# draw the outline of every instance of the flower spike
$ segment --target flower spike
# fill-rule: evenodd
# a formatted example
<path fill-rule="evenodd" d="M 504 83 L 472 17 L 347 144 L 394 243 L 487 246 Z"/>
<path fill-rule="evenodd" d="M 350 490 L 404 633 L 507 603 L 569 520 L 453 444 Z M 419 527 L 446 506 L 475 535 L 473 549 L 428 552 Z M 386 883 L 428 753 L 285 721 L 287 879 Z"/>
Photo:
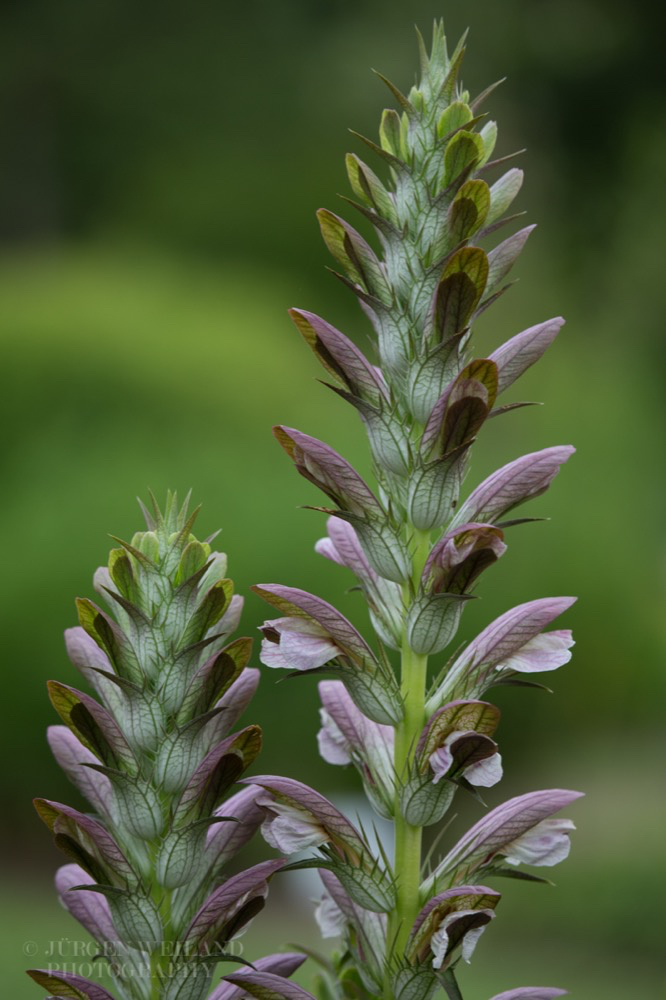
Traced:
<path fill-rule="evenodd" d="M 228 791 L 254 761 L 261 747 L 261 730 L 255 725 L 232 731 L 256 689 L 259 672 L 249 666 L 251 639 L 229 640 L 242 606 L 226 573 L 226 557 L 193 535 L 194 516 L 169 493 L 164 512 L 153 502 L 146 529 L 111 551 L 108 565 L 95 573 L 95 586 L 108 606 L 108 612 L 87 600 L 78 601 L 80 627 L 66 631 L 66 645 L 72 662 L 95 691 L 95 697 L 54 680 L 48 684 L 51 701 L 63 724 L 49 727 L 48 740 L 54 756 L 77 789 L 89 800 L 93 815 L 47 799 L 35 799 L 35 807 L 69 861 L 56 874 L 56 888 L 62 904 L 92 936 L 109 963 L 114 993 L 70 971 L 30 970 L 33 980 L 52 996 L 96 1000 L 205 1000 L 212 986 L 215 966 L 229 958 L 227 947 L 263 907 L 271 878 L 287 863 L 284 859 L 268 860 L 228 878 L 224 869 L 265 821 L 257 787 L 245 788 L 228 798 Z M 257 966 L 283 982 L 305 959 L 296 953 L 257 961 Z M 236 985 L 214 989 L 215 1000 L 229 1000 L 240 995 Z"/>
<path fill-rule="evenodd" d="M 424 873 L 421 830 L 444 819 L 458 793 L 470 793 L 484 809 L 478 789 L 493 791 L 503 777 L 500 747 L 495 740 L 500 714 L 485 693 L 496 684 L 537 684 L 522 676 L 556 669 L 570 659 L 573 642 L 569 629 L 547 629 L 573 602 L 573 598 L 546 598 L 518 605 L 487 626 L 464 649 L 455 641 L 463 609 L 486 586 L 485 570 L 508 559 L 508 528 L 536 518 L 512 518 L 512 510 L 544 493 L 575 450 L 569 445 L 549 447 L 520 457 L 468 486 L 473 447 L 490 419 L 527 404 L 502 401 L 500 396 L 546 354 L 565 322 L 559 317 L 538 322 L 479 356 L 474 347 L 475 321 L 511 287 L 514 268 L 533 231 L 513 208 L 524 178 L 510 156 L 495 153 L 499 128 L 483 111 L 496 83 L 474 98 L 460 81 L 465 39 L 449 54 L 442 23 L 435 22 L 430 51 L 419 37 L 421 79 L 406 93 L 379 74 L 396 105 L 382 114 L 378 140 L 358 135 L 366 149 L 345 157 L 353 205 L 375 232 L 369 239 L 327 208 L 318 212 L 321 233 L 343 284 L 353 292 L 372 327 L 373 354 L 309 309 L 291 309 L 291 319 L 327 373 L 328 386 L 357 410 L 367 435 L 374 480 L 364 478 L 329 445 L 300 431 L 278 426 L 274 434 L 301 474 L 326 496 L 327 536 L 315 544 L 318 554 L 352 571 L 378 641 L 370 643 L 328 602 L 291 587 L 264 585 L 254 590 L 278 612 L 262 626 L 264 665 L 334 678 L 320 682 L 321 720 L 318 743 L 323 759 L 338 766 L 355 766 L 372 808 L 393 825 L 394 855 L 378 840 L 374 848 L 327 800 L 291 779 L 254 778 L 267 792 L 256 801 L 265 810 L 264 837 L 283 854 L 310 847 L 319 855 L 289 867 L 319 867 L 325 889 L 316 914 L 324 937 L 343 937 L 343 947 L 319 981 L 319 1000 L 431 1000 L 439 987 L 458 1000 L 457 960 L 468 961 L 483 931 L 494 918 L 499 894 L 482 883 L 514 873 L 514 865 L 553 865 L 567 856 L 572 822 L 553 815 L 580 795 L 558 789 L 519 796 L 492 809 Z M 555 989 L 522 988 L 494 1000 L 549 1000 L 562 992 Z M 273 1000 L 285 995 L 259 978 L 246 977 L 248 993 Z M 430 674 L 430 658 L 443 658 Z"/>

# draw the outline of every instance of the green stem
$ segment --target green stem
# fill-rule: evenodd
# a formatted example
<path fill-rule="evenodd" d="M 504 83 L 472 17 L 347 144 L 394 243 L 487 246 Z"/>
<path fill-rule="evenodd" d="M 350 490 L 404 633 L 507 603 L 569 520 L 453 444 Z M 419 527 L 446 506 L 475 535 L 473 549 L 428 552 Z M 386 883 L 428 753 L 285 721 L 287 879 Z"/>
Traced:
<path fill-rule="evenodd" d="M 389 924 L 389 944 L 394 945 L 397 956 L 403 953 L 411 928 L 419 911 L 419 889 L 421 876 L 422 828 L 411 825 L 402 817 L 398 792 L 395 805 L 395 861 L 394 868 L 397 880 L 397 903 Z M 399 782 L 406 780 L 410 771 L 411 760 L 425 722 L 425 696 L 428 657 L 414 652 L 404 636 L 401 659 L 401 689 L 405 711 L 404 718 L 396 730 L 394 765 Z M 421 575 L 430 551 L 430 533 L 414 531 L 414 548 L 412 581 L 403 587 L 404 613 L 406 617 L 420 582 Z"/>

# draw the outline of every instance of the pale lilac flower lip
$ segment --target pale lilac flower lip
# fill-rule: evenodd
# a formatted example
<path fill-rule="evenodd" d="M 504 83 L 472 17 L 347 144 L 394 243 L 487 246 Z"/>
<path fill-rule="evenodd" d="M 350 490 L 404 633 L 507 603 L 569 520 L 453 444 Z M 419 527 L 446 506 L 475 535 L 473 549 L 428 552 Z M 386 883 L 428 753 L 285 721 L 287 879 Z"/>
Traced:
<path fill-rule="evenodd" d="M 315 912 L 315 919 L 319 928 L 321 936 L 325 939 L 340 937 L 344 932 L 347 925 L 347 922 L 344 914 L 331 895 L 325 890 L 317 905 Z"/>
<path fill-rule="evenodd" d="M 568 841 L 567 833 L 572 827 L 569 821 L 556 821 L 556 829 L 539 827 L 541 823 L 582 796 L 580 792 L 558 789 L 533 792 L 513 798 L 492 810 L 472 827 L 440 862 L 421 887 L 422 893 L 427 894 L 434 886 L 467 878 L 469 874 L 490 863 L 497 855 L 513 857 L 520 862 L 529 855 L 531 864 L 554 864 L 565 856 L 564 838 Z"/>
<path fill-rule="evenodd" d="M 278 801 L 271 795 L 265 794 L 257 799 L 257 804 L 269 813 L 262 826 L 262 833 L 267 843 L 275 849 L 288 855 L 293 854 L 311 847 L 318 847 L 328 842 L 331 838 L 329 832 L 315 815 L 292 805 Z"/>
<path fill-rule="evenodd" d="M 446 776 L 454 767 L 472 785 L 483 787 L 490 787 L 500 781 L 502 777 L 501 755 L 497 751 L 496 745 L 492 740 L 473 731 L 467 732 L 453 731 L 445 739 L 442 745 L 430 755 L 429 762 L 434 776 L 432 782 L 436 783 Z M 464 763 L 458 763 L 461 756 Z"/>
<path fill-rule="evenodd" d="M 372 721 L 359 710 L 341 681 L 320 681 L 319 690 L 322 705 L 321 714 L 322 726 L 318 734 L 318 742 L 321 756 L 331 764 L 345 765 L 354 762 L 358 768 L 371 801 L 379 813 L 386 817 L 391 817 L 395 796 L 394 763 L 394 728 Z"/>
<path fill-rule="evenodd" d="M 568 857 L 570 850 L 569 832 L 575 829 L 574 823 L 567 819 L 546 819 L 503 847 L 502 852 L 508 864 L 517 865 L 522 863 L 538 866 L 552 866 L 559 863 Z"/>
<path fill-rule="evenodd" d="M 574 644 L 569 630 L 557 630 L 551 633 L 543 633 L 543 629 L 576 602 L 574 597 L 538 599 L 516 606 L 495 620 L 480 633 L 454 661 L 445 678 L 426 703 L 426 713 L 431 713 L 451 695 L 479 695 L 497 679 L 498 673 L 546 671 L 555 669 L 571 660 L 570 648 Z"/>
<path fill-rule="evenodd" d="M 267 621 L 263 627 L 262 659 L 267 666 L 307 671 L 324 670 L 341 678 L 355 702 L 364 713 L 381 724 L 393 724 L 404 715 L 404 706 L 393 672 L 384 659 L 380 661 L 350 621 L 325 600 L 300 589 L 273 584 L 263 584 L 252 587 L 255 593 L 278 610 L 283 617 Z"/>
<path fill-rule="evenodd" d="M 328 799 L 302 782 L 293 779 L 270 775 L 260 775 L 242 779 L 241 784 L 261 786 L 267 794 L 261 798 L 261 804 L 267 815 L 264 830 L 276 843 L 299 844 L 305 846 L 329 843 L 339 856 L 356 866 L 369 857 L 368 848 L 360 834 Z"/>
<path fill-rule="evenodd" d="M 496 664 L 496 671 L 514 671 L 522 673 L 530 673 L 554 670 L 568 662 L 571 658 L 570 648 L 575 644 L 570 630 L 554 630 L 534 637 L 512 655 L 503 661 Z"/>
<path fill-rule="evenodd" d="M 298 670 L 310 670 L 322 666 L 338 656 L 343 652 L 315 622 L 297 618 L 281 618 L 265 621 L 261 628 L 264 638 L 261 651 L 261 659 L 263 664 L 272 668 Z"/>
<path fill-rule="evenodd" d="M 494 911 L 486 909 L 477 911 L 471 910 L 463 910 L 448 914 L 442 921 L 431 940 L 431 947 L 434 957 L 432 963 L 433 968 L 440 970 L 451 948 L 453 933 L 457 931 L 460 936 L 458 941 L 461 945 L 461 956 L 465 962 L 469 963 L 477 943 L 486 926 L 495 916 Z"/>
<path fill-rule="evenodd" d="M 327 648 L 323 647 L 320 640 L 325 639 L 330 643 L 330 659 L 337 655 L 345 655 L 353 662 L 362 666 L 367 664 L 374 666 L 377 661 L 371 649 L 350 622 L 329 603 L 300 589 L 274 584 L 261 584 L 251 588 L 261 597 L 282 612 L 285 617 L 267 622 L 265 636 L 269 644 L 281 644 L 283 630 L 287 633 L 288 648 L 294 648 L 297 662 L 313 662 L 325 655 Z M 273 658 L 273 652 L 268 648 L 269 659 Z M 269 666 L 278 664 L 269 662 Z M 299 624 L 292 624 L 294 620 Z"/>
<path fill-rule="evenodd" d="M 556 998 L 567 995 L 568 991 L 556 988 L 536 987 L 524 987 L 503 992 L 492 997 L 491 1000 L 556 1000 Z"/>

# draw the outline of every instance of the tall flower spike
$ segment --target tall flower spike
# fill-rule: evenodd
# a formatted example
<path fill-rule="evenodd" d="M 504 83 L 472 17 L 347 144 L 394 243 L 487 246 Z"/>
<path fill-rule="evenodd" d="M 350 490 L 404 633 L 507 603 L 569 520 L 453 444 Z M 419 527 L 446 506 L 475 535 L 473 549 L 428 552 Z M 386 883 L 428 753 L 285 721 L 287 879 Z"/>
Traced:
<path fill-rule="evenodd" d="M 201 1000 L 209 994 L 216 965 L 227 958 L 226 945 L 263 908 L 270 878 L 285 864 L 281 859 L 265 862 L 227 879 L 223 868 L 260 827 L 265 815 L 257 803 L 260 789 L 246 788 L 225 800 L 226 793 L 255 759 L 262 745 L 258 726 L 232 730 L 256 689 L 258 670 L 247 667 L 253 642 L 243 638 L 229 641 L 243 606 L 226 574 L 226 557 L 192 534 L 197 511 L 188 516 L 188 501 L 179 510 L 175 494 L 169 494 L 164 513 L 153 502 L 153 512 L 146 512 L 147 529 L 112 550 L 108 565 L 95 573 L 95 585 L 112 613 L 106 612 L 89 600 L 78 600 L 80 626 L 66 632 L 70 658 L 95 691 L 96 698 L 60 682 L 49 682 L 50 699 L 64 724 L 49 728 L 49 743 L 58 763 L 94 809 L 94 816 L 42 798 L 34 804 L 70 862 L 57 871 L 56 885 L 61 901 L 109 957 L 115 995 L 76 974 L 31 969 L 30 976 L 53 996 L 103 1000 Z M 289 953 L 259 960 L 256 967 L 277 976 L 291 975 L 305 957 Z M 240 991 L 225 983 L 213 991 L 214 1000 L 232 1000 Z"/>
<path fill-rule="evenodd" d="M 329 535 L 317 543 L 317 552 L 354 573 L 367 604 L 376 641 L 368 641 L 328 602 L 296 589 L 272 584 L 255 588 L 280 614 L 264 624 L 263 663 L 301 673 L 332 673 L 335 680 L 322 683 L 321 753 L 332 764 L 354 763 L 373 808 L 394 823 L 395 855 L 391 861 L 381 843 L 375 861 L 344 862 L 335 853 L 335 837 L 323 818 L 334 807 L 318 804 L 311 789 L 291 796 L 269 779 L 258 802 L 268 815 L 264 826 L 269 842 L 287 852 L 308 846 L 319 854 L 297 865 L 322 866 L 326 892 L 317 912 L 324 932 L 346 938 L 332 976 L 322 978 L 321 998 L 428 1000 L 439 986 L 460 999 L 455 970 L 458 958 L 469 959 L 481 932 L 494 916 L 499 894 L 484 884 L 518 864 L 553 864 L 566 856 L 572 822 L 550 816 L 579 795 L 563 791 L 530 793 L 495 808 L 437 862 L 430 876 L 422 871 L 422 827 L 442 821 L 456 794 L 494 786 L 503 776 L 495 734 L 500 712 L 482 696 L 496 683 L 534 684 L 522 675 L 556 668 L 570 659 L 571 633 L 543 630 L 573 603 L 571 598 L 547 598 L 519 605 L 488 626 L 461 652 L 454 645 L 462 613 L 485 579 L 484 572 L 509 551 L 511 528 L 534 518 L 512 515 L 514 509 L 545 492 L 575 449 L 558 445 L 520 456 L 468 489 L 466 479 L 474 443 L 489 421 L 525 405 L 499 398 L 547 351 L 564 324 L 559 316 L 528 327 L 484 357 L 474 353 L 474 321 L 511 286 L 511 272 L 534 227 L 526 226 L 502 239 L 498 232 L 518 217 L 507 214 L 522 185 L 522 170 L 493 157 L 498 128 L 481 109 L 493 86 L 473 100 L 460 81 L 464 39 L 449 57 L 442 25 L 436 22 L 430 53 L 419 36 L 422 77 L 407 95 L 385 80 L 399 108 L 382 113 L 378 142 L 358 136 L 379 164 L 373 169 L 354 152 L 345 161 L 354 198 L 346 199 L 375 233 L 370 241 L 341 216 L 323 208 L 318 214 L 322 236 L 338 267 L 340 280 L 356 296 L 373 329 L 372 354 L 310 310 L 291 309 L 294 324 L 326 371 L 329 387 L 355 408 L 367 433 L 375 482 L 366 482 L 337 450 L 299 430 L 278 426 L 275 435 L 301 475 L 324 493 Z M 243 976 L 243 989 L 259 997 L 286 996 L 257 977 Z M 561 990 L 523 988 L 505 997 L 555 997 Z M 399 673 L 391 664 L 391 650 L 401 650 Z M 443 659 L 429 675 L 429 657 L 444 653 Z"/>

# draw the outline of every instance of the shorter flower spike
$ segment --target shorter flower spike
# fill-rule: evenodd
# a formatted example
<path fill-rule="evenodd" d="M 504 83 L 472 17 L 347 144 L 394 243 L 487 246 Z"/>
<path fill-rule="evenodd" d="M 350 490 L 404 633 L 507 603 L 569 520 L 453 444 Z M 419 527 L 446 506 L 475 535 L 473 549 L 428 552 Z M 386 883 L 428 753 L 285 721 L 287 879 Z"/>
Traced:
<path fill-rule="evenodd" d="M 114 995 L 78 976 L 33 969 L 31 976 L 52 995 L 80 1000 L 148 1000 L 205 1000 L 217 962 L 226 960 L 225 946 L 263 907 L 271 876 L 286 863 L 273 859 L 226 879 L 225 866 L 257 831 L 265 815 L 256 803 L 261 790 L 247 787 L 224 801 L 230 788 L 254 761 L 261 747 L 261 731 L 255 725 L 232 731 L 256 689 L 259 672 L 249 666 L 251 639 L 229 640 L 243 606 L 226 574 L 226 557 L 192 535 L 195 517 L 169 493 L 165 510 L 146 511 L 147 528 L 111 551 L 108 565 L 95 573 L 95 586 L 109 607 L 108 613 L 89 600 L 78 600 L 80 625 L 65 634 L 71 660 L 95 692 L 95 697 L 66 684 L 49 682 L 50 699 L 64 724 L 49 727 L 48 737 L 52 752 L 72 782 L 89 801 L 94 815 L 45 798 L 35 800 L 36 810 L 69 860 L 56 874 L 56 888 L 64 905 L 93 937 L 109 960 Z M 288 975 L 302 960 L 270 958 L 268 968 Z"/>

